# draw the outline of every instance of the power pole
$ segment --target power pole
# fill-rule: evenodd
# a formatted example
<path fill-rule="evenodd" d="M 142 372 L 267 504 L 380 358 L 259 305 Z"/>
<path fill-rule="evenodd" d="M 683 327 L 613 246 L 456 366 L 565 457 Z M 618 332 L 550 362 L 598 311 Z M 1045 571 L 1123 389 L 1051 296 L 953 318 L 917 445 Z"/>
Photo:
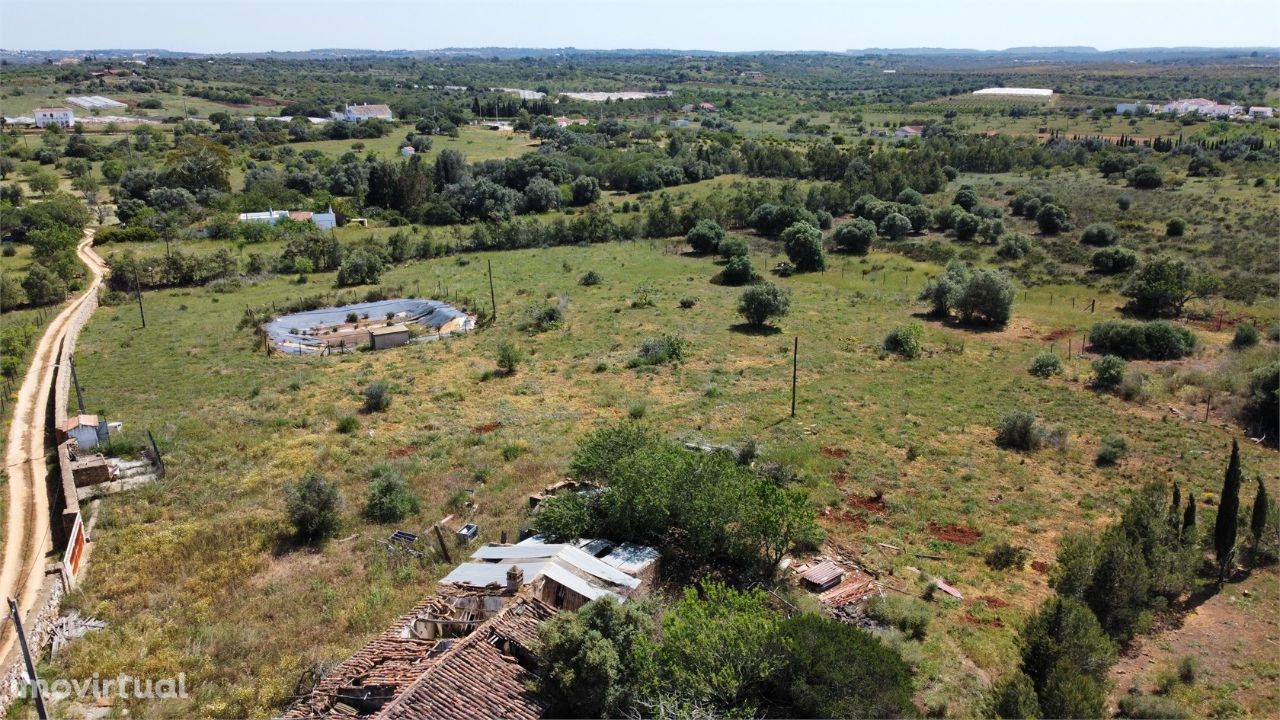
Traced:
<path fill-rule="evenodd" d="M 38 679 L 20 617 L 17 603 L 15 599 L 9 597 L 8 602 L 11 614 L 23 655 L 34 702 L 36 706 L 38 717 L 42 720 L 48 720 L 48 715 L 41 692 Z"/>
<path fill-rule="evenodd" d="M 492 316 L 493 321 L 496 322 L 496 298 L 493 280 L 491 259 L 487 260 L 488 268 L 489 282 L 491 294 Z"/>
<path fill-rule="evenodd" d="M 136 265 L 134 269 L 135 292 L 138 303 L 142 327 L 144 329 L 146 328 L 145 313 L 144 313 L 142 297 L 140 289 L 140 285 Z"/>
<path fill-rule="evenodd" d="M 798 372 L 798 336 L 794 339 L 793 356 L 793 370 L 792 383 L 791 406 L 791 417 L 794 418 L 796 414 L 797 380 Z"/>

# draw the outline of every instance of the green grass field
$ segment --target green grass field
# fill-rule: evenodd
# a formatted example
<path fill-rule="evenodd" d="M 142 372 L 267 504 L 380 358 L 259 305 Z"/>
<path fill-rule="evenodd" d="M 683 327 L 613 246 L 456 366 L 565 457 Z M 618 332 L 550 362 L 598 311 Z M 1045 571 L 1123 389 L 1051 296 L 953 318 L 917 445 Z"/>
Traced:
<path fill-rule="evenodd" d="M 937 603 L 929 635 L 913 653 L 922 700 L 948 703 L 952 713 L 976 712 L 981 687 L 1015 660 L 1014 631 L 1026 610 L 1049 594 L 1044 575 L 1032 570 L 996 572 L 982 564 L 984 553 L 1001 540 L 1029 547 L 1034 560 L 1051 561 L 1062 532 L 1103 524 L 1126 495 L 1152 477 L 1181 481 L 1185 492 L 1216 492 L 1232 429 L 1219 418 L 1208 424 L 1171 415 L 1164 395 L 1136 405 L 1087 390 L 1088 358 L 1070 358 L 1063 379 L 1039 380 L 1025 372 L 1032 355 L 1052 346 L 1064 355 L 1066 338 L 1115 313 L 1120 298 L 1079 287 L 1039 287 L 1019 295 L 1011 325 L 998 332 L 967 331 L 912 317 L 924 308 L 911 299 L 934 266 L 879 253 L 865 259 L 836 257 L 827 272 L 776 281 L 794 291 L 793 310 L 772 336 L 739 332 L 735 306 L 740 290 L 709 283 L 718 268 L 710 259 L 681 256 L 663 242 L 642 242 L 471 255 L 410 264 L 387 272 L 384 282 L 487 299 L 486 262 L 492 260 L 500 307 L 498 326 L 456 340 L 332 358 L 265 357 L 253 333 L 235 328 L 245 309 L 329 290 L 330 273 L 301 286 L 277 277 L 228 294 L 193 288 L 146 294 L 147 330 L 143 331 L 134 305 L 100 308 L 81 339 L 78 366 L 90 409 L 125 423 L 125 438 L 135 441 L 152 429 L 166 454 L 170 476 L 160 483 L 103 501 L 90 573 L 69 604 L 108 622 L 43 671 L 49 676 L 188 673 L 189 703 L 129 708 L 144 715 L 264 716 L 287 705 L 298 674 L 314 664 L 339 660 L 429 591 L 444 564 L 397 564 L 380 544 L 396 527 L 368 524 L 359 514 L 371 465 L 387 461 L 401 468 L 425 508 L 401 528 L 416 532 L 447 514 L 479 523 L 484 541 L 525 523 L 526 494 L 562 477 L 575 440 L 597 424 L 639 414 L 675 438 L 716 442 L 759 441 L 765 458 L 788 462 L 799 471 L 835 547 L 882 573 L 889 584 L 912 594 L 924 588 L 921 573 L 948 579 L 967 599 Z M 289 548 L 281 488 L 310 469 L 337 480 L 345 495 L 343 538 L 316 554 Z M 993 427 L 1004 413 L 1022 407 L 1069 431 L 1068 447 L 1027 456 L 995 448 Z M 624 367 L 643 339 L 675 332 L 690 342 L 686 361 L 643 371 Z M 358 412 L 360 388 L 376 378 L 391 381 L 396 396 L 389 412 L 359 416 L 359 431 L 345 436 L 334 431 L 338 417 Z M 913 320 L 925 324 L 925 355 L 913 362 L 883 357 L 878 345 L 890 328 Z M 565 326 L 534 336 L 514 329 L 524 314 L 559 296 L 568 300 Z M 483 380 L 501 340 L 515 341 L 527 358 L 513 377 Z M 1092 461 L 1101 438 L 1113 432 L 1126 436 L 1132 453 L 1118 468 L 1100 469 Z M 1245 443 L 1246 472 L 1277 478 L 1272 453 Z M 1196 363 L 1225 362 L 1227 333 L 1199 332 L 1206 345 Z M 939 541 L 930 528 L 955 524 L 981 533 L 973 546 Z M 792 338 L 800 337 L 798 417 L 788 417 Z M 580 288 L 576 279 L 589 269 L 603 274 L 602 285 Z M 755 265 L 767 268 L 779 259 L 759 244 Z M 1095 315 L 1069 303 L 1087 296 L 1098 300 Z M 655 305 L 633 310 L 643 284 Z M 883 554 L 880 541 L 905 549 L 903 555 Z M 684 296 L 698 299 L 692 310 L 677 306 Z M 866 502 L 878 491 L 883 510 Z"/>

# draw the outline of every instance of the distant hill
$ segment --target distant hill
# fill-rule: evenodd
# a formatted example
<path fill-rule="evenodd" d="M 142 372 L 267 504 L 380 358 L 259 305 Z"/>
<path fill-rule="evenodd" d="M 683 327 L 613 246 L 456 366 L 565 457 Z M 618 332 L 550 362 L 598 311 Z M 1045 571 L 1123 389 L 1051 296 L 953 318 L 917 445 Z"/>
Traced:
<path fill-rule="evenodd" d="M 1180 57 L 1237 57 L 1253 54 L 1269 57 L 1280 57 L 1280 47 L 1217 48 L 1203 47 L 1163 47 L 1120 49 L 1104 51 L 1084 46 L 1061 46 L 1057 47 L 1017 47 L 1000 50 L 982 50 L 963 48 L 872 48 L 847 50 L 843 53 L 830 53 L 823 51 L 743 51 L 731 52 L 653 48 L 623 49 L 537 48 L 499 47 L 377 50 L 362 48 L 322 48 L 299 51 L 272 51 L 225 53 L 200 53 L 155 49 L 110 49 L 0 50 L 0 61 L 15 64 L 50 62 L 69 57 L 91 58 L 97 61 L 126 58 L 224 58 L 310 60 L 349 58 L 421 58 L 459 56 L 490 57 L 505 59 L 532 57 L 583 56 L 673 56 L 823 55 L 840 54 L 860 56 L 934 57 L 968 57 L 984 59 L 1040 59 L 1062 61 L 1095 61 L 1168 60 Z"/>

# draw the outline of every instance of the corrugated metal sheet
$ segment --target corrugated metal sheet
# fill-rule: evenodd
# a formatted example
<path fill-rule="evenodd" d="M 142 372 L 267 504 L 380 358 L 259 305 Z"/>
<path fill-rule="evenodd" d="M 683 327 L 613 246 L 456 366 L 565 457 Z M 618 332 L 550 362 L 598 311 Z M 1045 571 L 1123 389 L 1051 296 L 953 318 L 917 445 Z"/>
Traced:
<path fill-rule="evenodd" d="M 575 574 L 569 569 L 551 561 L 543 568 L 542 575 L 547 578 L 553 580 L 568 589 L 590 600 L 596 599 L 605 595 L 614 595 L 608 589 L 594 585 Z"/>
<path fill-rule="evenodd" d="M 492 563 L 486 562 L 472 562 L 460 564 L 439 582 L 443 585 L 464 585 L 474 587 L 485 587 L 491 585 L 505 585 L 507 572 L 513 564 L 520 568 L 524 573 L 525 583 L 530 582 L 540 574 L 548 563 L 544 562 Z"/>
<path fill-rule="evenodd" d="M 824 561 L 806 571 L 802 576 L 805 581 L 823 589 L 830 587 L 838 583 L 845 571 L 842 567 L 830 561 Z"/>
<path fill-rule="evenodd" d="M 660 553 L 654 548 L 631 543 L 623 543 L 615 548 L 612 552 L 601 558 L 601 561 L 623 572 L 634 575 L 642 571 L 660 557 Z"/>

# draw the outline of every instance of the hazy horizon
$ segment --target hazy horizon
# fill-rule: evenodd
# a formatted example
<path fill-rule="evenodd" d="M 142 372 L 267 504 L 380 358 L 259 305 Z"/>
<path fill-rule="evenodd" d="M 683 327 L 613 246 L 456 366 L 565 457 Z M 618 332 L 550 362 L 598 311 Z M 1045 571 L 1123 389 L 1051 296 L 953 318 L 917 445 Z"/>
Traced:
<path fill-rule="evenodd" d="M 674 0 L 547 0 L 537 3 L 502 0 L 470 5 L 377 0 L 356 3 L 292 0 L 169 0 L 126 0 L 109 4 L 76 0 L 50 5 L 0 0 L 0 47 L 12 50 L 143 48 L 197 53 L 284 52 L 331 48 L 383 50 L 424 50 L 453 47 L 579 48 L 601 50 L 665 49 L 731 52 L 772 51 L 842 51 L 859 48 L 932 48 L 994 50 L 1032 46 L 1085 46 L 1105 50 L 1152 47 L 1280 47 L 1280 4 L 1255 0 L 1224 0 L 1213 5 L 1211 17 L 1220 21 L 1206 23 L 1204 3 L 1197 0 L 1090 0 L 1028 4 L 1004 0 L 965 5 L 939 0 L 917 0 L 905 14 L 900 6 L 829 0 L 678 2 Z"/>

